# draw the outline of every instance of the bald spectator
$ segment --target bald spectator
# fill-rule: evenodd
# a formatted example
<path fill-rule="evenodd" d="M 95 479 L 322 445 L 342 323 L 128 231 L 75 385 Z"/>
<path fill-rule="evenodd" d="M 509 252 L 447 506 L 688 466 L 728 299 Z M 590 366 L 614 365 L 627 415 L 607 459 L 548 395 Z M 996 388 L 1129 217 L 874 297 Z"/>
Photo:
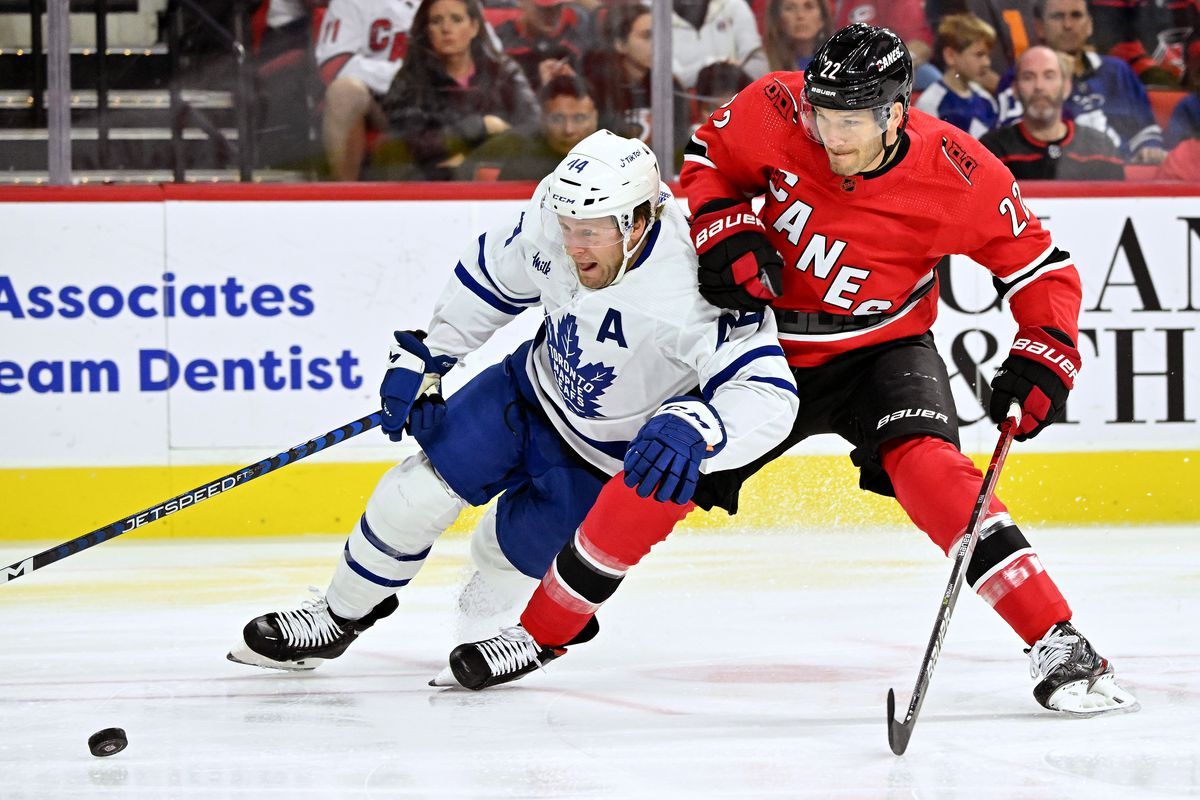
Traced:
<path fill-rule="evenodd" d="M 1070 91 L 1069 60 L 1044 46 L 1035 46 L 1026 51 L 1018 61 L 1014 89 L 1024 108 L 1024 118 L 1015 124 L 992 131 L 981 138 L 981 143 L 1006 164 L 1018 180 L 1041 179 L 1077 180 L 1121 180 L 1124 175 L 1123 165 L 1112 142 L 1103 134 L 1064 118 L 1064 104 Z"/>
<path fill-rule="evenodd" d="M 1068 115 L 1080 126 L 1093 128 L 1106 134 L 1117 146 L 1122 158 L 1141 164 L 1157 164 L 1165 158 L 1161 128 L 1156 124 L 1144 86 L 1124 61 L 1111 56 L 1102 56 L 1088 49 L 1093 30 L 1093 22 L 1086 0 L 1042 0 L 1035 9 L 1037 14 L 1036 29 L 1042 44 L 1070 56 L 1072 87 L 1065 106 Z M 1002 123 L 1020 118 L 1022 108 L 1008 85 L 1013 77 L 1010 73 L 1002 80 L 999 100 Z"/>

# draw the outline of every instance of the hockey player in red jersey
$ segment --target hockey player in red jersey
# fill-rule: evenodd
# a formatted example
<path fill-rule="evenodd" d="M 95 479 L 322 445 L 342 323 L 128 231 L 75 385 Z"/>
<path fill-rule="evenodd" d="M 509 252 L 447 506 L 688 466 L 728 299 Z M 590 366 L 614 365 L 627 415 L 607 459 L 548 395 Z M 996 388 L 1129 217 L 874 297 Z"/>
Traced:
<path fill-rule="evenodd" d="M 694 215 L 690 226 L 700 262 L 700 291 L 715 305 L 750 316 L 772 306 L 802 402 L 792 435 L 771 453 L 739 470 L 727 482 L 734 509 L 740 483 L 801 440 L 818 433 L 837 433 L 853 444 L 862 488 L 896 498 L 914 523 L 948 554 L 963 535 L 983 476 L 961 450 L 948 374 L 929 333 L 937 312 L 936 264 L 945 254 L 964 254 L 990 270 L 1019 327 L 1011 351 L 992 382 L 990 417 L 1002 421 L 1011 402 L 1019 401 L 1023 414 L 1017 440 L 1034 437 L 1061 415 L 1081 362 L 1076 347 L 1081 291 L 1077 270 L 1026 207 L 1011 172 L 975 141 L 957 129 L 909 107 L 913 72 L 908 51 L 891 31 L 856 23 L 833 34 L 804 73 L 770 73 L 741 92 L 695 133 L 686 152 L 681 181 Z M 520 619 L 535 645 L 509 659 L 485 658 L 489 644 L 460 646 L 451 657 L 457 675 L 477 688 L 510 680 L 559 655 L 636 562 L 691 509 L 641 498 L 618 479 L 607 484 L 571 543 L 561 552 Z M 987 510 L 967 580 L 1028 645 L 1037 701 L 1046 708 L 1079 715 L 1135 709 L 1137 700 L 1115 683 L 1113 668 L 1071 624 L 1072 611 L 999 498 Z M 636 454 L 626 458 L 626 472 L 640 468 Z M 758 195 L 766 201 L 757 214 L 749 201 Z"/>

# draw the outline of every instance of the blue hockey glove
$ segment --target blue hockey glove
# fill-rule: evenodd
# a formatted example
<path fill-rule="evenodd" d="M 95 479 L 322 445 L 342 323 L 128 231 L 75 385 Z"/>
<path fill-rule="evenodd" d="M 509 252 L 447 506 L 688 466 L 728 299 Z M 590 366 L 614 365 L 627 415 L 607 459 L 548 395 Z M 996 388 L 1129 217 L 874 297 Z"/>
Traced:
<path fill-rule="evenodd" d="M 648 497 L 653 493 L 656 500 L 684 505 L 691 500 L 699 479 L 701 461 L 716 454 L 724 447 L 727 437 L 722 423 L 714 408 L 697 398 L 684 396 L 670 399 L 646 422 L 630 444 L 624 459 L 625 485 L 635 489 L 640 497 Z"/>
<path fill-rule="evenodd" d="M 415 401 L 420 397 L 436 395 L 440 396 L 441 378 L 458 360 L 449 356 L 433 356 L 423 341 L 426 335 L 423 331 L 395 331 L 395 342 L 389 352 L 389 365 L 380 389 L 383 412 L 381 427 L 392 441 L 400 441 Z"/>

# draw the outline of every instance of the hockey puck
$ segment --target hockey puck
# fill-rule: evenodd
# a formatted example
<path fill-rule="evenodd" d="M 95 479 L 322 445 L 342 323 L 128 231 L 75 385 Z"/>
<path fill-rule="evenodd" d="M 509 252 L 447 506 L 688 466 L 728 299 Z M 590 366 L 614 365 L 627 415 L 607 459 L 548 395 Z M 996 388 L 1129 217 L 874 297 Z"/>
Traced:
<path fill-rule="evenodd" d="M 124 729 L 118 728 L 108 728 L 94 733 L 88 740 L 88 746 L 92 754 L 97 757 L 105 757 L 114 755 L 127 748 L 128 742 Z"/>

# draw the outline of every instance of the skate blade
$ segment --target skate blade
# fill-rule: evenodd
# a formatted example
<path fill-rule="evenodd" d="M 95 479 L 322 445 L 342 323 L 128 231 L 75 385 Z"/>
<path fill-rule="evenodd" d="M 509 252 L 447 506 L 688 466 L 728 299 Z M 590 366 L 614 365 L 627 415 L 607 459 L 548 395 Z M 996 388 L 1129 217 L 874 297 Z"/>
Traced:
<path fill-rule="evenodd" d="M 454 676 L 451 667 L 445 667 L 432 679 L 428 683 L 429 687 L 440 688 L 463 688 Z"/>
<path fill-rule="evenodd" d="M 311 671 L 321 664 L 325 659 L 308 659 L 292 662 L 279 662 L 256 653 L 243 643 L 230 651 L 226 656 L 229 661 L 250 666 L 285 671 Z"/>
<path fill-rule="evenodd" d="M 1086 718 L 1104 714 L 1131 713 L 1140 710 L 1140 703 L 1134 696 L 1116 683 L 1114 675 L 1108 674 L 1092 681 L 1082 680 L 1062 686 L 1049 698 L 1048 703 L 1052 709 L 1073 717 Z"/>

